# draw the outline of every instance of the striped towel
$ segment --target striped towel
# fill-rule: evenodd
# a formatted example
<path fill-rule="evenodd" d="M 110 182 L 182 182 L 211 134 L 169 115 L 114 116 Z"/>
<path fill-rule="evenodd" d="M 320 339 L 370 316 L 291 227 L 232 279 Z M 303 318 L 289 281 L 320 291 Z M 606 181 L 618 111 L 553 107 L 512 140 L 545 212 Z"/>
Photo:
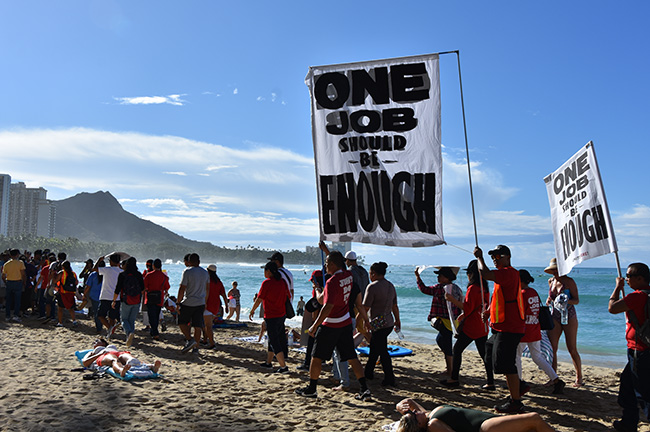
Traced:
<path fill-rule="evenodd" d="M 546 331 L 541 332 L 542 337 L 541 342 L 541 350 L 542 354 L 546 359 L 549 364 L 552 364 L 553 358 L 553 352 L 551 344 Z M 522 355 L 529 358 L 531 357 L 528 347 L 529 346 L 525 346 Z"/>

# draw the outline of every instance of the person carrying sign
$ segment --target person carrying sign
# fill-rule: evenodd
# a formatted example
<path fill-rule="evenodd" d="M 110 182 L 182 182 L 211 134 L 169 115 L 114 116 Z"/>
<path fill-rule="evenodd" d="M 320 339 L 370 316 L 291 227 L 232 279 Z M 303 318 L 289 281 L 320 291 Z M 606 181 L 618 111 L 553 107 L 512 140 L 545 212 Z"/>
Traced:
<path fill-rule="evenodd" d="M 650 271 L 647 265 L 643 263 L 633 263 L 628 266 L 625 279 L 619 276 L 616 280 L 616 286 L 609 300 L 608 311 L 612 314 L 617 314 L 625 312 L 627 320 L 625 337 L 627 341 L 627 352 L 628 362 L 620 376 L 618 403 L 623 409 L 621 420 L 614 421 L 613 426 L 615 430 L 621 432 L 636 431 L 639 420 L 639 407 L 644 412 L 646 419 L 650 421 L 650 346 L 640 340 L 639 330 L 649 318 L 646 314 L 648 310 L 647 304 L 650 293 Z M 625 297 L 624 290 L 625 280 L 634 291 Z"/>
<path fill-rule="evenodd" d="M 477 246 L 474 250 L 474 255 L 478 261 L 481 274 L 483 278 L 494 282 L 494 289 L 489 308 L 482 316 L 485 322 L 489 316 L 493 333 L 486 345 L 486 362 L 492 361 L 495 373 L 505 374 L 510 396 L 508 401 L 494 407 L 497 412 L 504 413 L 517 413 L 522 411 L 524 407 L 521 401 L 520 385 L 516 364 L 517 347 L 525 331 L 523 296 L 520 289 L 520 281 L 519 272 L 511 266 L 511 253 L 509 248 L 503 245 L 499 245 L 494 249 L 488 252 L 496 266 L 496 270 L 490 270 L 485 263 L 482 250 Z"/>

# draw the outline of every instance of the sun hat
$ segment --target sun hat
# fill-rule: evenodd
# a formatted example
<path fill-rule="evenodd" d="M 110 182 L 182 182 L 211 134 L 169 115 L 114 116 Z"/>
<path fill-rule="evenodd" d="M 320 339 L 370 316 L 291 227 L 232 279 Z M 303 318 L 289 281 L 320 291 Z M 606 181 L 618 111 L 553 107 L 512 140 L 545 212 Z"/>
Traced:
<path fill-rule="evenodd" d="M 549 273 L 551 273 L 552 270 L 556 270 L 558 269 L 557 264 L 557 260 L 556 258 L 552 258 L 549 264 L 544 270 L 544 272 Z"/>

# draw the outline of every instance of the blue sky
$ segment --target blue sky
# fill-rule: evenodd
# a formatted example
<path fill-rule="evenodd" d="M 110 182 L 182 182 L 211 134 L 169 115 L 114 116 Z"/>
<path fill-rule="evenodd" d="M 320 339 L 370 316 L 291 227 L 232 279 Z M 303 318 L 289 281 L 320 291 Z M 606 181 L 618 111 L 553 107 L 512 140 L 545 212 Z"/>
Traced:
<path fill-rule="evenodd" d="M 594 141 L 623 263 L 650 260 L 650 199 L 646 170 L 650 159 L 649 12 L 648 2 L 560 1 L 538 2 L 495 1 L 348 2 L 92 1 L 0 1 L 0 170 L 33 187 L 44 186 L 50 199 L 63 199 L 81 191 L 109 190 L 127 210 L 190 238 L 226 246 L 247 245 L 281 249 L 300 248 L 318 243 L 317 208 L 308 91 L 303 79 L 311 66 L 460 50 L 480 246 L 487 250 L 499 242 L 512 246 L 515 265 L 546 265 L 554 252 L 548 203 L 543 179 L 590 140 Z M 416 250 L 357 244 L 353 247 L 369 261 L 424 264 L 466 264 L 474 243 L 465 159 L 456 56 L 441 56 L 444 236 L 451 245 Z M 613 255 L 588 261 L 583 266 L 614 266 Z"/>

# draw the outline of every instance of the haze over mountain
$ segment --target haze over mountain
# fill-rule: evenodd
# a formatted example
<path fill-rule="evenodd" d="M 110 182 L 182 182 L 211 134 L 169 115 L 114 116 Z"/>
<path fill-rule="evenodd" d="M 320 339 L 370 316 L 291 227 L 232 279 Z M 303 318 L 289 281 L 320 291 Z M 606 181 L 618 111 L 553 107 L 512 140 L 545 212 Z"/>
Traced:
<path fill-rule="evenodd" d="M 118 242 L 149 243 L 170 243 L 191 246 L 205 245 L 207 243 L 190 240 L 150 221 L 144 220 L 125 210 L 117 200 L 110 192 L 99 191 L 94 193 L 83 192 L 66 199 L 55 201 L 57 214 L 55 232 L 58 237 L 73 237 L 85 242 L 105 242 L 109 243 Z"/>

